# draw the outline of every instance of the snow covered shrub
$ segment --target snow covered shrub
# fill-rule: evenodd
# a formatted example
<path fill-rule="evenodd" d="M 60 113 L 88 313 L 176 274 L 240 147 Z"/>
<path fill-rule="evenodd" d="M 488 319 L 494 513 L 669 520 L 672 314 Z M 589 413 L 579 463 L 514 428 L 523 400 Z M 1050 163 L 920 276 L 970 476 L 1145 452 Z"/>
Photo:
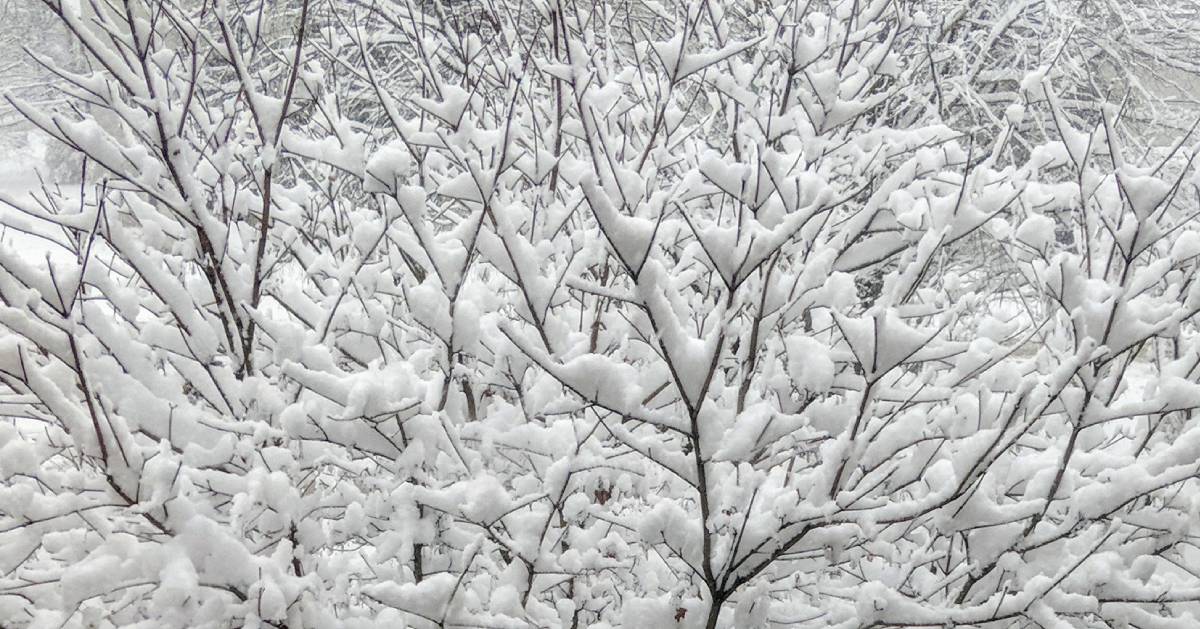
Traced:
<path fill-rule="evenodd" d="M 1200 441 L 1196 263 L 1200 242 L 1188 197 L 1191 153 L 1176 150 L 1164 163 L 1138 167 L 1116 139 L 1119 111 L 1094 130 L 1075 130 L 1040 82 L 1057 137 L 1019 164 L 999 163 L 1006 132 L 981 144 L 929 115 L 890 127 L 884 109 L 911 87 L 904 79 L 928 27 L 897 2 L 491 3 L 448 10 L 439 3 L 212 2 L 93 4 L 46 0 L 92 57 L 93 74 L 68 74 L 76 97 L 115 114 L 120 126 L 18 108 L 107 173 L 103 183 L 59 210 L 7 196 L 11 225 L 43 236 L 55 254 L 43 262 L 0 248 L 0 409 L 0 626 L 26 628 L 758 627 L 1195 626 L 1200 587 L 1195 539 Z M 964 243 L 986 244 L 1016 280 L 999 287 L 958 256 Z M 879 278 L 870 304 L 858 299 L 856 279 Z M 1073 239 L 1055 239 L 1056 220 L 1073 228 Z"/>

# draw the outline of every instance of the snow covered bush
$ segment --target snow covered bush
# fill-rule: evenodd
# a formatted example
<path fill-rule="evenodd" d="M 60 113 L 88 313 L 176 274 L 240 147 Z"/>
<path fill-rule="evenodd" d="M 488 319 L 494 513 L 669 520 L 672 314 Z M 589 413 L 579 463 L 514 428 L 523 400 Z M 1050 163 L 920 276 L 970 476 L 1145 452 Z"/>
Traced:
<path fill-rule="evenodd" d="M 944 124 L 934 109 L 895 125 L 931 24 L 896 2 L 505 3 L 159 2 L 89 3 L 45 0 L 90 55 L 91 74 L 62 73 L 95 115 L 50 115 L 15 100 L 15 107 L 102 172 L 101 184 L 70 197 L 4 198 L 7 225 L 43 239 L 47 259 L 0 247 L 0 626 L 160 628 L 625 627 L 1194 627 L 1200 614 L 1197 548 L 1200 354 L 1194 319 L 1200 305 L 1190 137 L 1161 162 L 1143 165 L 1117 140 L 1121 111 L 1096 105 L 1103 125 L 1076 129 L 1038 75 L 1024 82 L 1022 99 L 1061 124 L 1020 163 L 1008 163 L 1009 126 L 984 141 Z M 983 243 L 992 260 L 963 259 L 965 243 Z M 988 281 L 1000 264 L 1016 282 Z"/>

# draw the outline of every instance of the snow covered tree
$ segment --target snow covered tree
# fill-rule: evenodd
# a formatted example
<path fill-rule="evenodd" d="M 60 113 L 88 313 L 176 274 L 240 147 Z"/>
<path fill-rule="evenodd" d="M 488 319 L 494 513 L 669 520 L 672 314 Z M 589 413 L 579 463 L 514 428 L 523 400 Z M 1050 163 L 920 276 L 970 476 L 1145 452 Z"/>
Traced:
<path fill-rule="evenodd" d="M 1105 102 L 1122 103 L 1126 128 L 1117 130 L 1135 147 L 1166 145 L 1189 128 L 1200 108 L 1194 93 L 1200 78 L 1200 68 L 1193 59 L 1200 50 L 1197 6 L 1192 2 L 1166 3 L 1153 0 L 1112 0 L 1101 2 L 920 0 L 915 4 L 931 24 L 921 45 L 913 48 L 919 59 L 908 65 L 911 78 L 906 100 L 896 105 L 902 120 L 912 122 L 932 109 L 965 132 L 994 135 L 1006 123 L 1006 108 L 1027 98 L 1020 85 L 1033 73 L 1053 79 L 1064 113 L 1089 126 L 1099 123 L 1096 104 Z M 1035 107 L 1023 121 L 1013 147 L 1023 154 L 1052 135 L 1047 128 L 1054 126 L 1044 107 Z"/>
<path fill-rule="evenodd" d="M 0 247 L 0 627 L 381 628 L 385 627 L 1193 627 L 1200 612 L 1200 559 L 1197 555 L 1200 360 L 1192 137 L 1149 165 L 1122 142 L 1123 110 L 1095 102 L 1095 128 L 1078 127 L 1041 73 L 1030 74 L 998 131 L 956 128 L 935 107 L 907 117 L 921 64 L 937 22 L 894 1 L 377 3 L 213 1 L 90 3 L 43 0 L 89 55 L 88 73 L 60 71 L 83 108 L 67 116 L 12 99 L 32 122 L 81 154 L 101 179 L 72 196 L 7 197 L 3 222 L 46 243 L 46 260 Z M 1017 160 L 1007 149 L 1027 108 L 1056 123 Z M 974 238 L 995 255 L 981 266 L 956 249 Z"/>

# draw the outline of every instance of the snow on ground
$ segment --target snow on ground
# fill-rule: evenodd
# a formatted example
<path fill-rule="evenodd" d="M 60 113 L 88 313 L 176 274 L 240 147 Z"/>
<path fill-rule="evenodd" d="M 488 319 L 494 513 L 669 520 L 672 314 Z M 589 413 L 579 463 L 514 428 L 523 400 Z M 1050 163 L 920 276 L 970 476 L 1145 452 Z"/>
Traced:
<path fill-rule="evenodd" d="M 61 240 L 61 235 L 47 230 L 45 226 L 23 215 L 14 205 L 44 207 L 46 197 L 42 190 L 42 184 L 61 185 L 69 202 L 77 202 L 78 194 L 70 185 L 56 183 L 46 161 L 47 145 L 40 137 L 30 134 L 29 141 L 23 142 L 16 147 L 8 147 L 0 157 L 0 246 L 14 248 L 30 261 L 42 260 L 48 255 L 55 261 L 67 261 L 71 257 L 69 253 L 41 238 L 31 235 L 24 230 Z"/>

